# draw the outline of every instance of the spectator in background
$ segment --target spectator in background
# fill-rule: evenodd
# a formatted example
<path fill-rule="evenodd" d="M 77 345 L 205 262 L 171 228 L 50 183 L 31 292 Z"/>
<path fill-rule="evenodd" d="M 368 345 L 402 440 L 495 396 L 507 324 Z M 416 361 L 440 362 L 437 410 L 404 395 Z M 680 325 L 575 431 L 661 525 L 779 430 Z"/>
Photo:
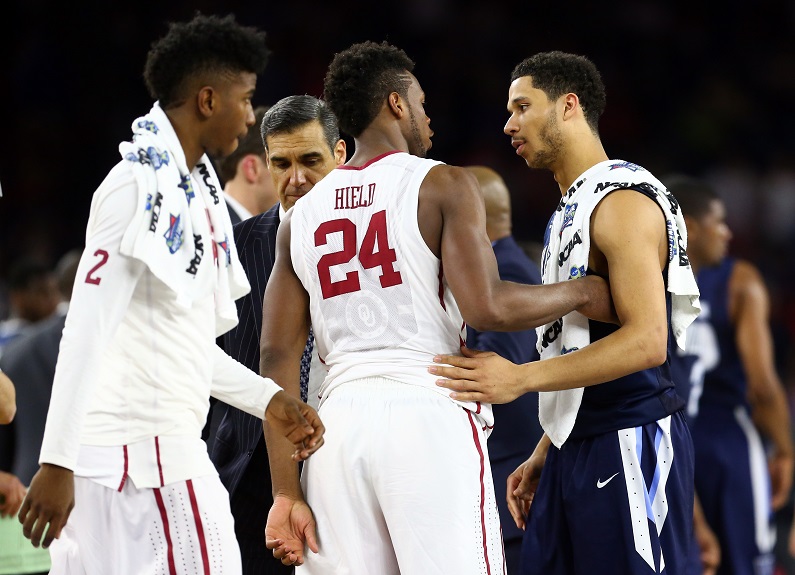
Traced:
<path fill-rule="evenodd" d="M 716 191 L 707 182 L 683 176 L 670 176 L 665 185 L 677 199 L 685 217 L 688 233 L 688 253 L 701 294 L 702 313 L 688 329 L 686 353 L 693 356 L 687 412 L 692 421 L 692 434 L 695 452 L 695 486 L 706 520 L 718 538 L 723 553 L 718 574 L 773 574 L 775 531 L 772 513 L 787 502 L 792 484 L 793 447 L 786 396 L 774 364 L 773 340 L 769 323 L 769 296 L 762 276 L 752 263 L 727 256 L 731 233 L 726 222 L 726 207 Z M 770 444 L 769 458 L 763 440 Z"/>
<path fill-rule="evenodd" d="M 15 262 L 9 270 L 7 281 L 10 312 L 9 317 L 0 323 L 0 356 L 7 344 L 19 335 L 25 327 L 48 317 L 55 311 L 59 301 L 59 295 L 52 269 L 44 263 L 28 257 L 23 257 Z"/>
<path fill-rule="evenodd" d="M 504 543 L 506 565 L 508 574 L 518 572 L 523 531 L 516 526 L 507 507 L 506 490 L 508 476 L 529 457 L 544 433 L 538 419 L 538 394 L 530 391 L 509 403 L 493 405 L 494 428 L 488 439 L 488 447 L 497 503 Z M 512 229 L 511 196 L 503 178 L 491 168 L 480 166 L 467 167 L 476 177 L 483 193 L 486 216 L 486 231 L 495 254 L 501 280 L 530 284 L 541 284 L 540 270 L 513 238 Z M 536 347 L 536 333 L 533 329 L 509 332 L 486 331 L 482 332 L 467 326 L 467 347 L 487 351 L 492 351 L 517 364 L 538 360 L 539 356 Z"/>
<path fill-rule="evenodd" d="M 265 159 L 265 150 L 260 132 L 260 128 L 263 117 L 268 108 L 263 105 L 255 109 L 255 123 L 250 126 L 245 137 L 241 139 L 238 148 L 231 154 L 218 162 L 219 175 L 223 184 L 227 205 L 233 225 L 264 212 L 276 204 L 279 199 L 268 170 Z"/>
<path fill-rule="evenodd" d="M 62 300 L 55 313 L 50 317 L 31 327 L 7 346 L 0 362 L 0 367 L 16 382 L 17 392 L 18 418 L 9 426 L 0 428 L 0 469 L 12 472 L 27 486 L 38 469 L 38 461 L 58 354 L 60 342 L 81 252 L 77 250 L 66 253 L 58 262 L 55 273 Z"/>

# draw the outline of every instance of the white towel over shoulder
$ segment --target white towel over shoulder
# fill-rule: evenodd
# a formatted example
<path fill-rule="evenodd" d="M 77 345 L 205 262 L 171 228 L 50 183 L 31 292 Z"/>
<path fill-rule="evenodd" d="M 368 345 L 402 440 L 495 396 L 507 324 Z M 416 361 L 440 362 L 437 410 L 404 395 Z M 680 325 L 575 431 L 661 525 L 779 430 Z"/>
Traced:
<path fill-rule="evenodd" d="M 138 189 L 138 204 L 136 213 L 122 239 L 120 249 L 122 254 L 142 261 L 156 277 L 175 292 L 178 305 L 189 307 L 199 299 L 214 293 L 216 305 L 216 331 L 218 336 L 235 326 L 238 320 L 235 300 L 250 291 L 250 285 L 239 261 L 233 238 L 232 225 L 217 176 L 207 156 L 202 156 L 191 174 L 188 170 L 183 150 L 165 112 L 156 102 L 148 114 L 133 121 L 133 142 L 122 142 L 119 147 L 122 158 L 131 162 Z"/>
<path fill-rule="evenodd" d="M 699 293 L 686 253 L 687 235 L 683 217 L 675 199 L 653 175 L 640 166 L 620 160 L 607 160 L 592 167 L 580 176 L 563 197 L 547 228 L 542 259 L 542 277 L 544 285 L 579 278 L 587 273 L 590 245 L 590 221 L 593 210 L 606 195 L 618 189 L 641 188 L 658 202 L 665 216 L 669 246 L 667 276 L 667 288 L 672 298 L 671 326 L 678 345 L 684 349 L 686 327 L 697 317 L 700 310 Z M 557 447 L 561 447 L 572 431 L 582 399 L 584 388 L 539 393 L 539 420 L 547 435 Z M 542 360 L 574 351 L 591 344 L 588 319 L 575 311 L 556 321 L 537 328 L 537 346 Z"/>

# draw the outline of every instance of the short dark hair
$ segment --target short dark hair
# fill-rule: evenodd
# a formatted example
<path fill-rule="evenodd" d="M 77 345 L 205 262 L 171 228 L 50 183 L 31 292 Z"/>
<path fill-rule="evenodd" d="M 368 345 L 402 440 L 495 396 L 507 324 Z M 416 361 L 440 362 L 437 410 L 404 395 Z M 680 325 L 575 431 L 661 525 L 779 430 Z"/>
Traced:
<path fill-rule="evenodd" d="M 684 215 L 699 220 L 710 212 L 712 201 L 721 200 L 719 195 L 709 183 L 703 180 L 683 174 L 673 174 L 661 180 L 668 190 L 676 199 Z"/>
<path fill-rule="evenodd" d="M 268 109 L 266 106 L 260 106 L 254 109 L 255 119 L 255 123 L 249 127 L 245 137 L 240 141 L 238 146 L 232 154 L 221 159 L 218 163 L 218 172 L 223 182 L 231 181 L 236 176 L 238 161 L 247 155 L 252 154 L 262 156 L 265 151 L 259 132 L 259 126 L 264 116 Z"/>
<path fill-rule="evenodd" d="M 265 43 L 265 33 L 254 28 L 239 25 L 232 14 L 222 17 L 198 13 L 188 22 L 170 23 L 167 34 L 153 43 L 147 55 L 143 78 L 151 97 L 159 102 L 165 110 L 185 99 L 186 80 L 199 74 L 211 75 L 247 72 L 259 74 L 265 69 L 270 52 Z"/>
<path fill-rule="evenodd" d="M 260 129 L 261 143 L 267 150 L 267 137 L 276 134 L 292 132 L 310 122 L 318 121 L 323 129 L 325 139 L 329 149 L 333 152 L 336 144 L 340 139 L 340 133 L 337 118 L 325 102 L 310 95 L 293 95 L 281 99 L 269 109 L 262 119 Z"/>
<path fill-rule="evenodd" d="M 372 123 L 385 101 L 392 92 L 396 92 L 405 98 L 412 79 L 406 74 L 414 69 L 414 63 L 404 51 L 384 41 L 380 43 L 367 41 L 355 44 L 343 51 L 335 54 L 326 74 L 324 84 L 324 98 L 337 117 L 342 131 L 356 138 Z"/>
<path fill-rule="evenodd" d="M 594 63 L 584 56 L 557 51 L 549 51 L 535 54 L 519 63 L 514 69 L 511 75 L 511 83 L 520 77 L 531 76 L 534 87 L 543 91 L 549 99 L 554 100 L 566 93 L 575 93 L 578 97 L 586 120 L 594 133 L 598 133 L 598 122 L 605 108 L 606 102 L 605 88 L 599 72 Z"/>

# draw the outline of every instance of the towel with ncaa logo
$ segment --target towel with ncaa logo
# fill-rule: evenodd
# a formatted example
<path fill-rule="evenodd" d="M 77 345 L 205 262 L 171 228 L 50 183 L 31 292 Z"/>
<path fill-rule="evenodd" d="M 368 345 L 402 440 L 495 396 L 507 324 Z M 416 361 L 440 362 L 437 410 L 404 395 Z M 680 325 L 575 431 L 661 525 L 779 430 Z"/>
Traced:
<path fill-rule="evenodd" d="M 121 142 L 119 149 L 123 159 L 131 162 L 139 193 L 137 211 L 122 239 L 120 250 L 122 254 L 141 260 L 155 276 L 175 292 L 179 304 L 189 308 L 195 301 L 214 293 L 216 305 L 216 330 L 218 336 L 234 327 L 238 321 L 235 300 L 249 292 L 250 286 L 240 263 L 234 243 L 231 222 L 218 179 L 207 156 L 202 156 L 191 174 L 188 170 L 183 150 L 165 112 L 156 102 L 149 113 L 133 122 L 133 142 Z"/>
<path fill-rule="evenodd" d="M 700 309 L 698 288 L 686 253 L 687 235 L 684 219 L 677 201 L 653 175 L 640 166 L 621 160 L 607 160 L 592 167 L 582 174 L 562 198 L 547 227 L 542 256 L 542 279 L 545 284 L 576 279 L 587 274 L 590 245 L 590 224 L 591 214 L 601 200 L 610 192 L 621 189 L 634 189 L 656 200 L 664 214 L 668 236 L 667 290 L 671 293 L 672 303 L 671 326 L 678 345 L 684 349 L 686 328 L 698 316 Z M 537 328 L 537 347 L 542 360 L 578 350 L 590 344 L 589 320 L 577 311 Z M 572 431 L 584 392 L 583 388 L 539 393 L 539 419 L 547 435 L 557 447 L 561 447 Z"/>

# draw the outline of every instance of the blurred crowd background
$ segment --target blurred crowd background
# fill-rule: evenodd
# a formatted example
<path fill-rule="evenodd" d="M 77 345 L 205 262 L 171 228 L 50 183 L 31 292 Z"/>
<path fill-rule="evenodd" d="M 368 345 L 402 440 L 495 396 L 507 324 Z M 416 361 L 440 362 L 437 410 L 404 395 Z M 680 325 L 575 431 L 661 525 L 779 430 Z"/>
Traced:
<path fill-rule="evenodd" d="M 795 398 L 795 250 L 795 150 L 792 112 L 789 108 L 795 95 L 795 3 L 790 0 L 729 1 L 720 3 L 619 0 L 608 3 L 549 3 L 501 1 L 407 0 L 396 3 L 370 2 L 195 0 L 60 3 L 38 0 L 10 0 L 0 18 L 2 132 L 0 222 L 0 321 L 8 314 L 6 275 L 16 261 L 29 256 L 52 266 L 67 251 L 82 247 L 92 193 L 118 157 L 117 144 L 130 137 L 130 123 L 152 105 L 142 81 L 142 68 L 150 43 L 166 30 L 168 21 L 188 19 L 196 10 L 217 14 L 234 13 L 240 22 L 266 29 L 273 58 L 259 81 L 254 104 L 270 104 L 291 93 L 321 96 L 324 71 L 335 53 L 360 40 L 387 40 L 401 47 L 415 60 L 435 135 L 430 156 L 455 165 L 488 165 L 504 176 L 513 196 L 514 236 L 527 242 L 540 241 L 548 218 L 560 195 L 550 173 L 528 170 L 502 133 L 510 72 L 516 63 L 535 52 L 556 49 L 583 54 L 595 61 L 607 86 L 607 108 L 599 127 L 609 155 L 641 164 L 661 178 L 675 172 L 709 178 L 726 201 L 734 238 L 730 251 L 759 265 L 770 290 L 778 364 L 791 396 Z"/>

